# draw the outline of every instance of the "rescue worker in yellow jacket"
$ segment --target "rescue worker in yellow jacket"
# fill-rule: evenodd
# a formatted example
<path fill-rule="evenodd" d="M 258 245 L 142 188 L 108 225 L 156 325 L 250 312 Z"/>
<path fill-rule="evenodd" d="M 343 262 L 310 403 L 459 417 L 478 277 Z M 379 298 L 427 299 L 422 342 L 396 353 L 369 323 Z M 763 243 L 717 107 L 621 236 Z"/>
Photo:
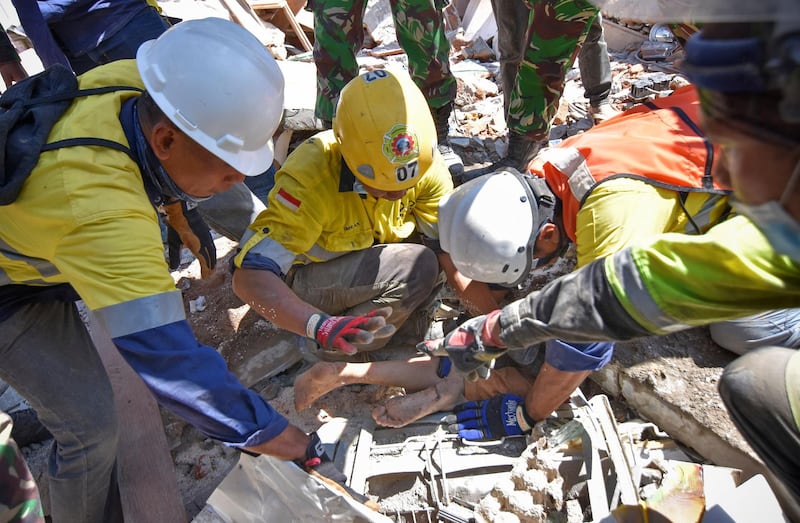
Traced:
<path fill-rule="evenodd" d="M 724 150 L 714 176 L 733 188 L 732 207 L 740 214 L 698 236 L 667 234 L 657 236 L 590 263 L 494 313 L 473 320 L 444 337 L 425 345 L 433 353 L 445 352 L 460 362 L 462 369 L 473 370 L 509 349 L 519 349 L 555 338 L 577 342 L 596 340 L 623 340 L 659 334 L 776 309 L 796 307 L 800 301 L 800 103 L 798 99 L 800 71 L 800 10 L 795 0 L 776 0 L 764 3 L 708 0 L 681 3 L 679 12 L 670 12 L 670 2 L 596 1 L 613 16 L 640 16 L 653 21 L 693 20 L 704 23 L 700 32 L 689 39 L 682 67 L 699 92 L 705 133 Z M 800 517 L 796 510 L 800 497 L 800 352 L 779 345 L 752 351 L 733 362 L 723 373 L 719 389 L 735 423 L 768 467 L 784 482 L 794 499 L 794 505 L 783 500 L 793 519 Z"/>
<path fill-rule="evenodd" d="M 275 61 L 249 32 L 229 21 L 211 18 L 182 22 L 140 47 L 136 60 L 120 60 L 94 69 L 76 79 L 82 95 L 66 102 L 65 109 L 43 139 L 43 148 L 12 155 L 12 143 L 6 145 L 0 211 L 0 377 L 14 387 L 34 408 L 55 439 L 50 460 L 49 503 L 53 522 L 99 522 L 122 521 L 114 470 L 119 428 L 110 381 L 74 303 L 80 297 L 109 333 L 118 350 L 163 405 L 208 435 L 230 446 L 325 467 L 319 439 L 293 426 L 263 399 L 237 382 L 216 350 L 197 342 L 186 319 L 182 297 L 166 267 L 155 206 L 169 200 L 199 201 L 263 171 L 272 163 L 271 137 L 279 121 L 264 118 L 257 108 L 283 102 L 283 79 Z M 33 86 L 46 88 L 76 81 L 70 70 L 58 67 L 14 85 L 2 98 Z M 31 167 L 20 180 L 9 167 L 27 162 Z M 0 116 L 5 119 L 23 104 L 15 104 Z"/>
<path fill-rule="evenodd" d="M 317 134 L 295 149 L 276 174 L 275 185 L 269 194 L 267 209 L 261 213 L 241 242 L 241 250 L 235 258 L 234 291 L 249 305 L 277 326 L 315 341 L 322 350 L 320 357 L 339 357 L 382 348 L 413 311 L 433 296 L 439 280 L 439 260 L 447 268 L 449 256 L 437 251 L 438 240 L 437 211 L 440 199 L 452 191 L 453 184 L 447 167 L 436 148 L 436 129 L 423 95 L 404 71 L 374 70 L 351 80 L 342 91 L 331 129 Z M 364 320 L 357 315 L 387 317 L 387 326 L 372 335 L 349 342 L 341 337 Z"/>
<path fill-rule="evenodd" d="M 729 217 L 728 191 L 711 177 L 712 164 L 719 153 L 698 128 L 699 104 L 694 87 L 687 87 L 667 97 L 632 108 L 624 114 L 543 152 L 532 161 L 527 176 L 510 169 L 471 180 L 443 199 L 439 211 L 441 242 L 457 269 L 456 289 L 471 298 L 472 309 L 484 314 L 498 308 L 494 293 L 490 293 L 486 282 L 508 289 L 526 279 L 535 266 L 546 265 L 562 254 L 570 241 L 576 245 L 578 268 L 649 237 L 670 232 L 692 235 L 702 234 Z M 295 381 L 296 408 L 303 408 L 321 394 L 344 383 L 373 383 L 405 387 L 420 393 L 392 399 L 372 412 L 375 420 L 385 425 L 399 426 L 438 410 L 449 410 L 462 400 L 475 401 L 493 399 L 492 409 L 503 403 L 515 406 L 526 396 L 525 412 L 531 425 L 557 408 L 590 373 L 609 363 L 614 343 L 573 344 L 549 339 L 541 351 L 538 345 L 508 354 L 515 363 L 493 372 L 487 380 L 463 381 L 461 375 L 450 373 L 451 360 L 430 361 L 418 357 L 409 362 L 379 362 L 361 370 L 356 363 L 346 367 L 321 364 Z M 727 324 L 726 333 L 761 328 L 752 343 L 768 335 L 796 345 L 800 336 L 800 309 L 771 311 L 768 318 L 751 319 L 743 328 Z M 504 436 L 519 429 L 517 425 L 490 428 L 488 419 L 470 426 L 466 412 L 459 417 L 462 438 L 481 439 Z M 460 277 L 473 278 L 464 286 Z M 636 155 L 624 154 L 635 149 Z"/>

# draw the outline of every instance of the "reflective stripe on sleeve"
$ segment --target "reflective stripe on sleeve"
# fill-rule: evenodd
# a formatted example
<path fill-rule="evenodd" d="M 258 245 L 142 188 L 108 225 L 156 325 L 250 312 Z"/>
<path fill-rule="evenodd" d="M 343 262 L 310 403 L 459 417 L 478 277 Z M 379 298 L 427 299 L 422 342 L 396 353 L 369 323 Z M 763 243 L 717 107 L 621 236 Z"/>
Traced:
<path fill-rule="evenodd" d="M 144 297 L 102 308 L 94 311 L 99 319 L 112 337 L 114 338 L 166 325 L 185 319 L 185 311 L 181 292 L 177 289 L 173 291 Z"/>
<path fill-rule="evenodd" d="M 618 252 L 614 255 L 605 258 L 605 270 L 608 281 L 618 299 L 622 305 L 635 321 L 653 333 L 664 334 L 678 331 L 691 327 L 682 323 L 677 323 L 675 319 L 666 315 L 661 309 L 643 282 L 630 248 Z"/>
<path fill-rule="evenodd" d="M 573 147 L 564 147 L 545 150 L 542 154 L 544 160 L 552 165 L 567 176 L 570 189 L 574 197 L 580 202 L 586 195 L 597 183 L 589 168 L 585 158 L 577 148 Z"/>

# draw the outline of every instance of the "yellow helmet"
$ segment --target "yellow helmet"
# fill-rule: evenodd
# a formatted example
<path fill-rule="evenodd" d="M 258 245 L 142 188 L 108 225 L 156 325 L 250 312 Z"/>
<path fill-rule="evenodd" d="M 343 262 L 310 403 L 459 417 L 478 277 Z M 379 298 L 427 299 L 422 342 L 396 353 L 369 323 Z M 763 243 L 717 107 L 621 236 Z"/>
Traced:
<path fill-rule="evenodd" d="M 399 191 L 413 187 L 432 165 L 436 141 L 435 127 L 426 99 L 407 73 L 401 71 L 375 70 L 363 74 L 350 81 L 341 92 L 333 121 L 333 129 L 340 146 L 342 156 L 348 167 L 364 185 L 384 191 Z"/>

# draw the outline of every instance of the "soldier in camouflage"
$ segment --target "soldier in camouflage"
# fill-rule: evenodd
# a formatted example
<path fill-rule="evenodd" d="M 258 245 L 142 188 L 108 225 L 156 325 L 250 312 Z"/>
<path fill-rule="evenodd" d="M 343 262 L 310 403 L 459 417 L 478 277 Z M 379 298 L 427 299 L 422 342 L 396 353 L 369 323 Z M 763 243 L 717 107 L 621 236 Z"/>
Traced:
<path fill-rule="evenodd" d="M 486 168 L 470 171 L 470 178 L 493 172 L 500 168 L 511 167 L 523 171 L 539 149 L 547 143 L 550 125 L 556 113 L 564 87 L 566 74 L 585 42 L 591 43 L 592 56 L 584 62 L 594 62 L 581 68 L 582 78 L 592 105 L 600 106 L 610 91 L 610 70 L 605 43 L 602 39 L 602 29 L 599 24 L 597 8 L 585 0 L 491 0 L 498 27 L 502 87 L 505 98 L 506 121 L 508 129 L 508 151 L 506 157 Z M 589 34 L 592 42 L 586 41 Z"/>
<path fill-rule="evenodd" d="M 409 71 L 415 83 L 425 95 L 436 125 L 438 146 L 452 175 L 458 178 L 463 172 L 463 163 L 449 145 L 448 136 L 449 122 L 457 87 L 456 81 L 450 70 L 449 57 L 450 46 L 445 34 L 442 11 L 445 4 L 440 0 L 400 0 L 390 2 L 398 41 L 408 57 Z M 358 74 L 358 65 L 355 56 L 362 46 L 365 38 L 363 19 L 367 0 L 312 0 L 307 8 L 313 12 L 315 29 L 314 58 L 317 69 L 317 84 L 316 117 L 322 121 L 324 128 L 330 128 L 337 99 L 343 87 Z"/>
<path fill-rule="evenodd" d="M 38 489 L 23 457 L 15 442 L 11 439 L 12 419 L 5 413 L 0 411 L 0 523 L 44 523 L 44 517 Z"/>

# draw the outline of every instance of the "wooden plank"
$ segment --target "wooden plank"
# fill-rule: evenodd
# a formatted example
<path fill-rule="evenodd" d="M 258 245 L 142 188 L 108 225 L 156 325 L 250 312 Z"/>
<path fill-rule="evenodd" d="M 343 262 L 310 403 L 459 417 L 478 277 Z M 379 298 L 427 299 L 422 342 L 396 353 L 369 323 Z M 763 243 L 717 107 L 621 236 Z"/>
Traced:
<path fill-rule="evenodd" d="M 471 41 L 479 37 L 488 40 L 497 33 L 497 26 L 490 0 L 471 0 L 462 19 L 462 24 L 465 38 Z"/>
<path fill-rule="evenodd" d="M 246 0 L 221 0 L 222 4 L 227 8 L 233 20 L 255 35 L 264 46 L 271 43 L 273 39 L 257 14 Z"/>
<path fill-rule="evenodd" d="M 117 460 L 119 485 L 125 521 L 129 523 L 145 523 L 186 522 L 187 518 L 177 482 L 177 478 L 159 410 L 154 398 L 140 378 L 124 360 L 114 345 L 110 337 L 93 314 L 89 313 L 88 322 L 90 333 L 106 369 L 113 388 L 120 426 Z"/>
<path fill-rule="evenodd" d="M 314 49 L 304 30 L 298 22 L 289 4 L 284 0 L 254 0 L 248 2 L 248 5 L 253 12 L 262 11 L 275 11 L 281 14 L 287 23 L 305 51 L 309 52 Z M 276 20 L 269 20 L 278 28 L 285 31 L 285 27 L 280 26 L 284 24 L 278 24 Z"/>

